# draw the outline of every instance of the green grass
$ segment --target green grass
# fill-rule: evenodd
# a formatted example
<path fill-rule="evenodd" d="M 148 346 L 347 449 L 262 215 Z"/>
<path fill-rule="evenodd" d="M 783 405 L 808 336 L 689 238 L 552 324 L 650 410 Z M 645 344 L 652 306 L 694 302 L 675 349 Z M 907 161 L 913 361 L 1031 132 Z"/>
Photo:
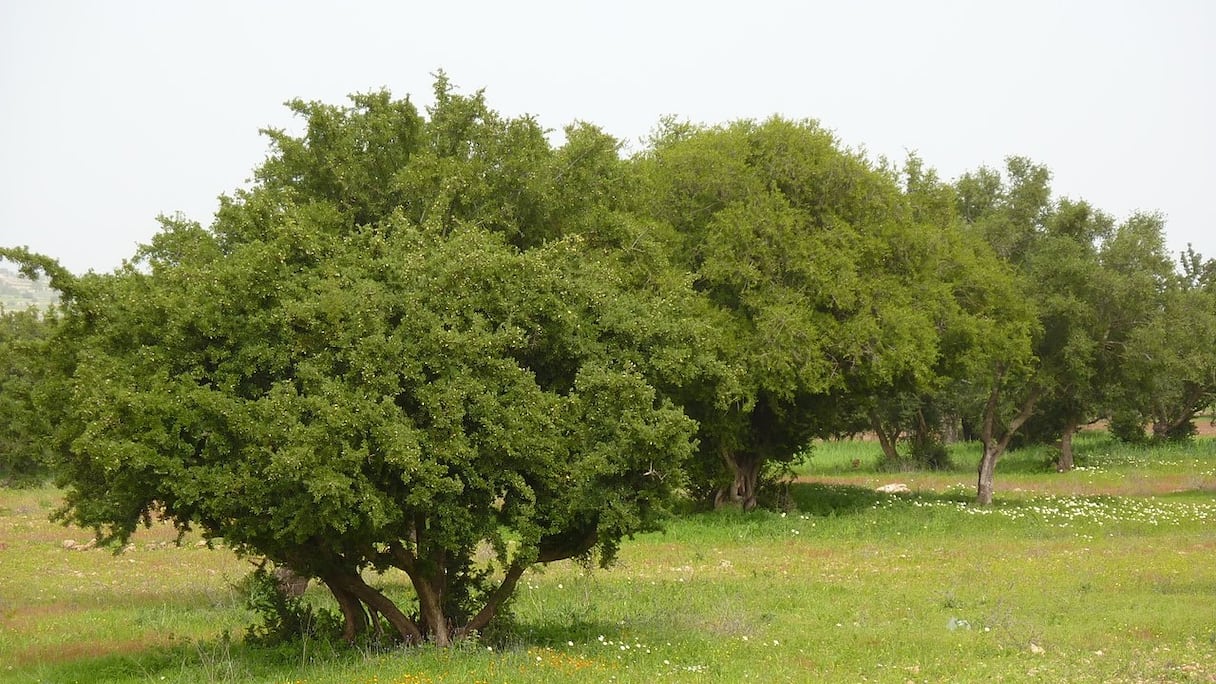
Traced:
<path fill-rule="evenodd" d="M 965 446 L 951 453 L 958 469 L 934 473 L 877 473 L 877 446 L 859 442 L 819 445 L 790 488 L 791 511 L 744 514 L 732 511 L 688 515 L 672 522 L 666 533 L 641 536 L 624 546 L 620 562 L 609 571 L 559 563 L 526 576 L 514 604 L 516 628 L 505 644 L 467 643 L 451 650 L 372 651 L 311 641 L 273 649 L 248 647 L 239 636 L 252 620 L 233 585 L 251 568 L 222 549 L 159 547 L 173 535 L 163 528 L 140 533 L 135 549 L 122 555 L 62 549 L 62 539 L 89 537 L 44 521 L 57 496 L 53 490 L 0 491 L 0 681 L 263 682 L 685 682 L 928 681 L 1210 682 L 1216 675 L 1216 440 L 1154 449 L 1129 449 L 1092 434 L 1078 443 L 1078 472 L 1055 474 L 1046 450 L 1013 452 L 998 467 L 998 505 L 983 510 L 972 506 L 974 454 Z M 882 495 L 872 489 L 889 481 L 908 483 L 912 494 Z M 395 594 L 406 592 L 403 578 L 391 574 L 378 580 Z M 325 603 L 324 592 L 313 588 L 309 599 Z"/>

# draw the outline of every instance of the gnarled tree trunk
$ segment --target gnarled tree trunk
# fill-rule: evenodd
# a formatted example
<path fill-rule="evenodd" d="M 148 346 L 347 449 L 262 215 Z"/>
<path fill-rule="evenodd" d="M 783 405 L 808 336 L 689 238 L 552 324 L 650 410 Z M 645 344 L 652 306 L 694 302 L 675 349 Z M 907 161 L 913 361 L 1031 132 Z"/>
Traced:
<path fill-rule="evenodd" d="M 418 626 L 395 605 L 393 601 L 374 588 L 364 582 L 357 572 L 349 571 L 335 571 L 322 576 L 322 581 L 332 590 L 344 615 L 344 636 L 351 640 L 365 631 L 372 622 L 363 611 L 364 604 L 368 609 L 368 613 L 373 614 L 377 613 L 385 618 L 397 633 L 400 639 L 407 644 L 419 644 L 423 642 L 423 635 Z"/>
<path fill-rule="evenodd" d="M 977 495 L 976 503 L 980 505 L 990 505 L 993 499 L 995 465 L 1007 448 L 1016 432 L 1032 415 L 1040 393 L 1039 388 L 1033 388 L 1029 391 L 1018 412 L 1005 428 L 1001 434 L 997 435 L 997 415 L 1000 403 L 1000 373 L 990 393 L 984 409 L 980 439 L 983 451 L 978 468 Z"/>
<path fill-rule="evenodd" d="M 733 476 L 732 484 L 719 491 L 715 498 L 715 507 L 719 508 L 730 505 L 736 505 L 747 511 L 755 509 L 757 505 L 757 489 L 762 462 L 759 458 L 743 454 L 732 453 L 724 450 L 722 454 L 723 461 Z"/>
<path fill-rule="evenodd" d="M 370 623 L 369 616 L 362 603 L 353 593 L 349 591 L 338 581 L 330 582 L 322 579 L 338 604 L 341 613 L 343 617 L 343 627 L 342 638 L 349 643 L 354 643 L 358 637 L 366 631 Z"/>

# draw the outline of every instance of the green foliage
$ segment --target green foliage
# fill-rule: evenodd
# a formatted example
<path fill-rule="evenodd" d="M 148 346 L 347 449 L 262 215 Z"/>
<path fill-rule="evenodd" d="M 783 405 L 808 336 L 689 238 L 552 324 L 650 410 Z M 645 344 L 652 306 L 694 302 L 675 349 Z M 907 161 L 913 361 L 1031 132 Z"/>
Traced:
<path fill-rule="evenodd" d="M 96 528 L 104 542 L 122 541 L 157 514 L 323 581 L 339 600 L 348 640 L 369 628 L 368 611 L 381 613 L 404 641 L 447 640 L 485 627 L 508 599 L 523 568 L 596 551 L 609 563 L 624 536 L 656 528 L 681 485 L 695 425 L 650 382 L 674 386 L 704 373 L 692 365 L 705 325 L 687 323 L 688 282 L 659 273 L 640 287 L 613 239 L 591 229 L 611 222 L 611 208 L 595 201 L 571 208 L 537 189 L 552 187 L 558 173 L 577 173 L 582 158 L 559 160 L 530 119 L 504 120 L 486 108 L 482 96 L 458 97 L 441 77 L 428 119 L 384 93 L 353 97 L 351 109 L 293 102 L 290 106 L 308 121 L 304 138 L 269 132 L 277 151 L 255 175 L 259 183 L 226 200 L 210 229 L 174 218 L 123 270 L 80 280 L 56 343 L 72 350 L 71 401 L 60 439 L 72 448 L 59 473 L 67 492 L 61 520 Z M 363 569 L 406 571 L 417 592 L 420 613 L 410 617 L 362 579 Z M 610 152 L 606 139 L 585 131 L 570 143 Z M 492 562 L 472 561 L 484 547 L 493 550 Z M 603 153 L 585 162 L 595 167 L 610 165 Z"/>
<path fill-rule="evenodd" d="M 263 566 L 257 568 L 239 582 L 237 589 L 245 598 L 245 606 L 255 613 L 260 623 L 247 627 L 246 640 L 250 643 L 262 646 L 275 646 L 303 639 L 325 639 L 336 640 L 341 631 L 341 619 L 330 610 L 314 608 L 301 597 L 291 596 L 286 593 L 272 572 Z"/>
<path fill-rule="evenodd" d="M 757 484 L 766 463 L 790 463 L 812 437 L 856 429 L 855 405 L 908 379 L 926 377 L 938 350 L 930 302 L 925 304 L 932 262 L 920 247 L 935 240 L 932 227 L 918 225 L 892 177 L 857 154 L 842 149 L 833 136 L 814 122 L 795 122 L 774 118 L 761 123 L 745 121 L 708 129 L 666 121 L 639 162 L 643 183 L 638 210 L 670 227 L 673 258 L 696 275 L 695 288 L 710 302 L 724 338 L 720 356 L 739 373 L 738 396 L 727 403 L 706 401 L 686 405 L 701 424 L 696 481 L 700 491 L 717 490 L 720 498 L 754 506 Z"/>
<path fill-rule="evenodd" d="M 55 324 L 53 314 L 45 315 L 33 308 L 22 311 L 0 311 L 0 486 L 26 486 L 39 483 L 48 477 L 53 457 L 49 439 L 53 429 L 49 414 L 39 407 L 39 399 L 46 394 L 48 339 Z"/>
<path fill-rule="evenodd" d="M 1111 434 L 1122 442 L 1130 444 L 1145 444 L 1148 439 L 1145 429 L 1145 418 L 1136 410 L 1120 410 L 1113 413 L 1109 420 L 1109 429 Z"/>
<path fill-rule="evenodd" d="M 1130 412 L 1135 412 L 1151 421 L 1154 438 L 1174 440 L 1187 439 L 1195 433 L 1194 417 L 1216 402 L 1216 306 L 1216 290 L 1210 275 L 1216 268 L 1211 260 L 1206 263 L 1192 251 L 1183 260 L 1184 273 L 1168 279 L 1159 300 L 1161 306 L 1149 314 L 1143 323 L 1128 335 L 1125 367 L 1123 368 L 1124 392 L 1122 405 Z"/>

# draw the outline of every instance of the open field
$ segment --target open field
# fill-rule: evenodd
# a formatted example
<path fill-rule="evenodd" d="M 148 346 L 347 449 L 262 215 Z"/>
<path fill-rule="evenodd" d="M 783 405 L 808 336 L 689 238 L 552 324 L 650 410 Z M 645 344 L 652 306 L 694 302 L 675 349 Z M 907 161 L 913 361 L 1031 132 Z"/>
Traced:
<path fill-rule="evenodd" d="M 996 506 L 972 508 L 974 452 L 964 445 L 951 453 L 958 470 L 934 473 L 876 473 L 877 445 L 855 442 L 819 445 L 788 491 L 794 507 L 786 512 L 693 514 L 672 522 L 666 533 L 642 536 L 624 546 L 619 564 L 607 571 L 560 563 L 528 575 L 514 604 L 516 625 L 505 641 L 464 644 L 450 651 L 347 649 L 314 640 L 272 649 L 247 646 L 240 637 L 253 618 L 235 586 L 251 567 L 224 549 L 197 548 L 193 536 L 176 548 L 169 528 L 143 530 L 126 553 L 65 549 L 63 540 L 87 541 L 91 534 L 50 524 L 45 516 L 58 500 L 54 489 L 0 492 L 0 681 L 263 682 L 668 682 L 871 681 L 1216 682 L 1216 439 L 1180 446 L 1133 450 L 1091 433 L 1077 442 L 1079 470 L 1057 475 L 1045 450 L 1015 451 L 998 466 Z M 387 574 L 379 583 L 397 596 L 407 592 L 403 577 Z M 906 482 L 913 494 L 881 495 L 875 485 Z M 313 588 L 308 598 L 324 605 L 326 592 Z"/>

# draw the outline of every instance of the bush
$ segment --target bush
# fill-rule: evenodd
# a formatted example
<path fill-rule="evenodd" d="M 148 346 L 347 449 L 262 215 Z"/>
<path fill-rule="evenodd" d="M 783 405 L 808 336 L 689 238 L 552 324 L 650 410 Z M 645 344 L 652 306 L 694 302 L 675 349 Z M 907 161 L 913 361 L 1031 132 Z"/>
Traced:
<path fill-rule="evenodd" d="M 261 566 L 245 577 L 237 587 L 245 596 L 246 606 L 260 618 L 260 623 L 248 626 L 245 639 L 252 644 L 270 646 L 291 642 L 301 638 L 337 639 L 341 632 L 342 619 L 329 610 L 315 608 L 300 597 L 289 595 L 272 572 Z"/>
<path fill-rule="evenodd" d="M 1108 427 L 1110 434 L 1120 441 L 1129 444 L 1146 444 L 1148 440 L 1144 426 L 1145 422 L 1142 416 L 1137 411 L 1120 411 L 1114 413 L 1110 418 Z"/>

